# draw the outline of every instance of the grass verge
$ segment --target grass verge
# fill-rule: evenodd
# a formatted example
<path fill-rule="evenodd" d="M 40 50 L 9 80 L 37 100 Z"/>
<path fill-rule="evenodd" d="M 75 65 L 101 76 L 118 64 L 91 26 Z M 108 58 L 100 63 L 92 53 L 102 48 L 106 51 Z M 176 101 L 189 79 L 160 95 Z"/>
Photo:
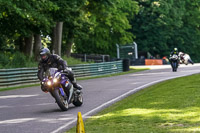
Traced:
<path fill-rule="evenodd" d="M 114 104 L 108 108 L 93 116 L 85 121 L 84 125 L 87 133 L 181 133 L 200 132 L 200 116 L 199 118 L 200 110 L 200 74 L 196 74 L 191 76 L 183 77 L 166 81 L 152 86 L 142 90 L 128 97 L 121 101 Z M 66 133 L 75 133 L 75 127 L 69 131 Z"/>
<path fill-rule="evenodd" d="M 99 78 L 107 77 L 116 76 L 127 74 L 141 71 L 147 70 L 149 69 L 130 69 L 130 71 L 118 73 L 106 75 L 91 77 L 79 78 L 76 80 L 85 80 Z M 35 86 L 39 86 L 41 84 L 34 84 L 30 85 L 26 85 L 13 87 L 1 88 L 0 87 L 0 91 L 5 91 L 10 90 L 23 88 Z"/>
<path fill-rule="evenodd" d="M 0 91 L 6 91 L 11 90 L 24 88 L 36 86 L 39 86 L 41 84 L 33 84 L 29 85 L 25 85 L 12 87 L 2 88 L 0 88 Z"/>

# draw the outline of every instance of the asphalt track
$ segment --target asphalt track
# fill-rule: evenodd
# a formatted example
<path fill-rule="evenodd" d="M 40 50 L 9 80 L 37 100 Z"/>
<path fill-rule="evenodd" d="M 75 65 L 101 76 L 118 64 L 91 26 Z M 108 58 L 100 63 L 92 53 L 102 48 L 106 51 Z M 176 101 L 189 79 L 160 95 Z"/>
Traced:
<path fill-rule="evenodd" d="M 77 113 L 81 112 L 84 119 L 85 119 L 114 103 L 136 92 L 149 86 L 165 80 L 171 79 L 184 76 L 191 75 L 196 73 L 200 73 L 200 67 L 199 63 L 194 65 L 187 65 L 189 66 L 181 65 L 177 72 L 171 72 L 171 69 L 169 65 L 153 67 L 151 70 L 124 75 L 105 78 L 101 78 L 88 80 L 78 81 L 84 88 L 83 92 L 84 104 L 80 107 L 75 107 L 71 104 L 68 111 L 64 112 L 60 110 L 55 101 L 50 95 L 42 92 L 39 87 L 32 87 L 14 90 L 2 92 L 0 92 L 0 133 L 58 133 L 66 131 L 72 127 L 76 124 Z"/>

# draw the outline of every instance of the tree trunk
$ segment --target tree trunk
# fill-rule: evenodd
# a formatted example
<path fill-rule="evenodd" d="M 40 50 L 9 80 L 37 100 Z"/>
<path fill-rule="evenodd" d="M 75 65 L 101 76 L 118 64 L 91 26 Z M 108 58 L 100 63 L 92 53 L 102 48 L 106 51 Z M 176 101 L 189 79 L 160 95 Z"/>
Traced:
<path fill-rule="evenodd" d="M 61 56 L 61 47 L 62 43 L 61 45 L 62 41 L 62 36 L 63 22 L 57 22 L 56 26 L 53 30 L 52 45 L 53 43 L 53 53 L 57 54 Z"/>
<path fill-rule="evenodd" d="M 66 56 L 69 57 L 71 56 L 71 52 L 72 46 L 74 42 L 74 35 L 72 30 L 70 30 L 68 34 L 68 39 L 66 52 Z"/>
<path fill-rule="evenodd" d="M 17 50 L 18 48 L 20 52 L 24 52 L 24 46 L 25 46 L 24 42 L 24 38 L 21 36 L 16 40 L 15 41 L 15 45 L 17 48 Z"/>
<path fill-rule="evenodd" d="M 25 43 L 24 54 L 30 57 L 32 57 L 33 51 L 33 36 L 32 35 L 29 37 L 25 37 L 24 40 Z"/>
<path fill-rule="evenodd" d="M 39 52 L 42 46 L 41 39 L 41 35 L 37 34 L 35 35 L 34 36 L 34 45 L 33 49 L 35 60 L 37 60 L 38 62 L 39 58 Z"/>

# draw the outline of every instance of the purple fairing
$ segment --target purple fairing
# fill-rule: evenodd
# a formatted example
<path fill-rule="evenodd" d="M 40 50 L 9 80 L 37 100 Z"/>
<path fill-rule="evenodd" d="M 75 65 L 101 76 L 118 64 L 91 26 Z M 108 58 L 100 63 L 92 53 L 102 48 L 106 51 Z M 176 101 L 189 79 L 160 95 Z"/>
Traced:
<path fill-rule="evenodd" d="M 67 80 L 65 75 L 63 74 L 61 75 L 61 79 L 60 83 L 64 86 L 65 86 Z"/>
<path fill-rule="evenodd" d="M 48 78 L 45 78 L 41 81 L 45 82 L 48 81 Z"/>

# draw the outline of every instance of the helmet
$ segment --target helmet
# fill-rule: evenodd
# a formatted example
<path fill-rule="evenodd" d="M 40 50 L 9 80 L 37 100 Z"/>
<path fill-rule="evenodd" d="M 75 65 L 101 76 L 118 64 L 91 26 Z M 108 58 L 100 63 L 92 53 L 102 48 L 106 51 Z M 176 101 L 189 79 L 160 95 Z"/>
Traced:
<path fill-rule="evenodd" d="M 174 48 L 174 51 L 178 51 L 178 49 L 176 48 Z"/>
<path fill-rule="evenodd" d="M 50 53 L 50 50 L 47 48 L 42 48 L 40 51 L 40 56 L 42 61 L 47 61 L 49 57 Z"/>

